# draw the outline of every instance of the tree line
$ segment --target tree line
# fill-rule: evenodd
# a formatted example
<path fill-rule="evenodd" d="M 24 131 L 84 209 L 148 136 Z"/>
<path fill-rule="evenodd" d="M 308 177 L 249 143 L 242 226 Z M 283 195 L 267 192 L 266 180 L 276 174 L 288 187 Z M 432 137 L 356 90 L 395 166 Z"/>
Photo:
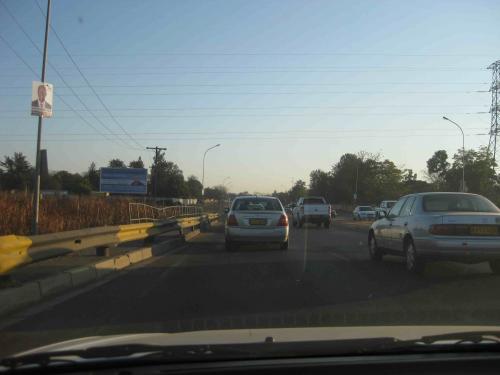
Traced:
<path fill-rule="evenodd" d="M 329 171 L 318 169 L 311 171 L 309 178 L 309 187 L 304 180 L 296 181 L 290 190 L 282 192 L 276 192 L 272 193 L 286 203 L 296 202 L 299 197 L 304 195 L 323 196 L 331 203 L 346 204 L 377 204 L 383 200 L 397 199 L 405 194 L 430 191 L 461 191 L 462 168 L 465 164 L 465 183 L 466 191 L 483 195 L 487 197 L 499 206 L 500 202 L 500 176 L 496 171 L 497 165 L 488 152 L 487 148 L 483 147 L 477 150 L 469 149 L 463 153 L 461 149 L 454 154 L 451 160 L 445 150 L 437 150 L 427 161 L 424 179 L 419 179 L 417 175 L 413 170 L 399 167 L 392 161 L 384 158 L 379 154 L 364 152 L 343 154 L 337 163 L 334 163 Z M 357 191 L 357 199 L 354 198 Z"/>
<path fill-rule="evenodd" d="M 157 196 L 179 198 L 202 198 L 202 183 L 194 176 L 190 176 L 185 180 L 183 172 L 178 165 L 165 159 L 165 155 L 161 152 L 156 164 L 152 166 L 147 191 L 152 192 L 152 184 L 157 183 Z M 93 161 L 85 173 L 73 173 L 63 170 L 50 172 L 48 176 L 41 176 L 41 190 L 64 190 L 71 194 L 85 195 L 95 191 L 99 191 L 99 170 Z M 18 152 L 11 156 L 5 156 L 0 163 L 0 190 L 32 191 L 33 185 L 34 168 L 22 153 Z M 144 161 L 140 157 L 136 160 L 132 160 L 127 164 L 120 159 L 111 159 L 106 167 L 117 168 L 144 168 Z"/>

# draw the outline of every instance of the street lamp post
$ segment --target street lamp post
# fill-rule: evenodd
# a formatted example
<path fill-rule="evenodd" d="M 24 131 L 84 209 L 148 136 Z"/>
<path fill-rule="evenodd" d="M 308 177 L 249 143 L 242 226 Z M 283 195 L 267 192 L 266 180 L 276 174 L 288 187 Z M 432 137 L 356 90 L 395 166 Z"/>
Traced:
<path fill-rule="evenodd" d="M 207 149 L 204 154 L 203 159 L 202 179 L 202 195 L 204 195 L 204 191 L 205 183 L 204 185 L 205 171 L 205 159 L 208 152 L 213 149 L 220 146 L 220 144 L 217 144 Z"/>
<path fill-rule="evenodd" d="M 443 119 L 452 123 L 461 131 L 462 135 L 462 186 L 461 188 L 462 192 L 465 192 L 465 136 L 462 127 L 458 124 L 450 119 L 444 116 L 443 115 Z"/>

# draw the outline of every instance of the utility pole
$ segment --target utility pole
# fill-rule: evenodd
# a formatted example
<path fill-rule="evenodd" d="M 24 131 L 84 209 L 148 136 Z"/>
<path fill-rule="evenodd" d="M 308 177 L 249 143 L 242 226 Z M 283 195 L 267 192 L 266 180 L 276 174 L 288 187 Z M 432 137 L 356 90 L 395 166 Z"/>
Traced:
<path fill-rule="evenodd" d="M 459 189 L 463 192 L 466 192 L 465 177 L 465 136 L 463 130 L 463 129 L 460 125 L 446 117 L 447 116 L 442 116 L 443 119 L 452 123 L 459 129 L 462 135 L 462 176 L 461 189 Z"/>
<path fill-rule="evenodd" d="M 42 133 L 43 117 L 41 113 L 38 119 L 37 141 L 36 154 L 36 161 L 34 181 L 33 209 L 32 216 L 31 234 L 34 235 L 38 234 L 39 211 L 40 199 L 40 181 L 41 159 L 41 137 Z M 45 82 L 46 67 L 48 44 L 48 36 L 50 21 L 50 16 L 51 0 L 47 0 L 47 4 L 46 19 L 44 45 L 41 77 L 41 82 Z"/>
<path fill-rule="evenodd" d="M 493 162 L 496 158 L 497 149 L 500 145 L 497 141 L 497 139 L 500 133 L 499 124 L 499 118 L 500 106 L 499 102 L 500 82 L 500 60 L 498 60 L 492 64 L 487 68 L 492 70 L 492 84 L 490 90 L 492 94 L 491 109 L 490 107 L 491 118 L 490 137 L 488 147 L 488 153 L 489 155 L 493 154 Z"/>
<path fill-rule="evenodd" d="M 154 147 L 146 147 L 146 149 L 155 151 L 154 162 L 154 183 L 152 184 L 153 190 L 153 196 L 157 198 L 157 194 L 158 168 L 158 162 L 159 156 L 161 151 L 166 151 L 167 149 L 168 148 L 163 148 L 156 146 Z"/>

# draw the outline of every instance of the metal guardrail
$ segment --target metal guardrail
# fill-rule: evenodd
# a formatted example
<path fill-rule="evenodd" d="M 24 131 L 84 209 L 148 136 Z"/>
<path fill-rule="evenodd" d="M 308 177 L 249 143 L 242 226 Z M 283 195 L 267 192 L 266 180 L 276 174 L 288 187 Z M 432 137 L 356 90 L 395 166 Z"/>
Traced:
<path fill-rule="evenodd" d="M 219 219 L 217 214 L 204 215 L 177 219 L 175 218 L 164 220 L 160 222 L 154 222 L 92 228 L 48 234 L 31 236 L 18 236 L 14 235 L 0 236 L 0 275 L 6 274 L 13 269 L 22 265 L 67 254 L 71 252 L 78 251 L 95 247 L 97 249 L 105 248 L 129 241 L 151 238 L 157 235 L 171 231 L 179 231 L 180 235 L 184 235 L 184 229 L 189 228 L 193 229 L 201 225 Z"/>
<path fill-rule="evenodd" d="M 156 207 L 142 203 L 129 203 L 129 223 L 158 222 L 180 217 L 193 216 L 199 216 L 204 212 L 201 206 L 178 206 Z"/>

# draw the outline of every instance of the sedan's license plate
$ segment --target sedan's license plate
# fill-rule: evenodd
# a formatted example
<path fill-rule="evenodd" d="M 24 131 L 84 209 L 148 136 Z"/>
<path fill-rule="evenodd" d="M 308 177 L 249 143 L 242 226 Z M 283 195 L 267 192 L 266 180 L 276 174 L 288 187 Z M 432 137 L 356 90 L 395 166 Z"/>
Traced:
<path fill-rule="evenodd" d="M 249 219 L 249 224 L 252 225 L 266 225 L 267 223 L 267 219 L 255 218 L 251 218 L 253 219 Z"/>
<path fill-rule="evenodd" d="M 471 226 L 470 230 L 470 234 L 473 235 L 491 236 L 495 236 L 498 235 L 498 228 L 495 226 Z"/>

